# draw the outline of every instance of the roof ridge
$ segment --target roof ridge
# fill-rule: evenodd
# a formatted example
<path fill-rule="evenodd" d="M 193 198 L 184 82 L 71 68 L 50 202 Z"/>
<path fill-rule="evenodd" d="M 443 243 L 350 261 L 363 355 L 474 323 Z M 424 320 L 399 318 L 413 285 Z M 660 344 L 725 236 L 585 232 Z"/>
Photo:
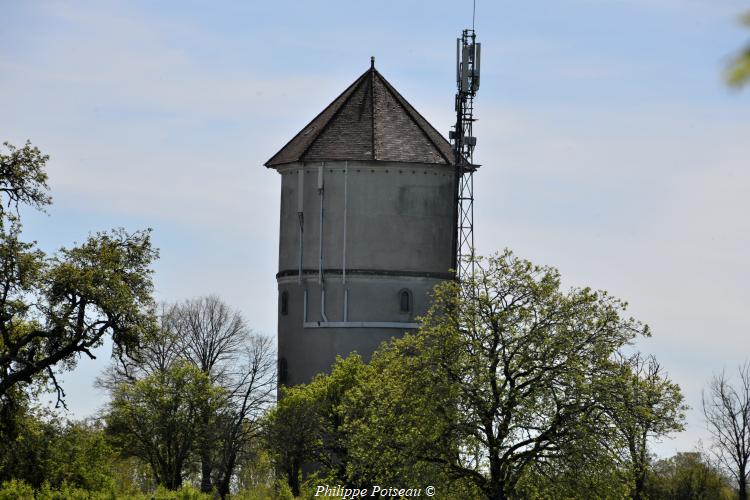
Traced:
<path fill-rule="evenodd" d="M 433 145 L 448 164 L 452 165 L 456 162 L 454 157 L 447 157 L 444 153 L 441 146 L 429 135 L 419 120 L 415 119 L 415 114 L 429 127 L 433 129 L 439 136 L 445 140 L 441 133 L 433 127 L 396 89 L 388 82 L 386 78 L 375 69 L 372 70 L 378 75 L 385 86 L 387 91 L 393 96 L 412 121 L 422 133 Z"/>
<path fill-rule="evenodd" d="M 355 80 L 264 164 L 267 168 L 272 168 L 296 162 L 331 161 L 337 160 L 396 161 L 455 166 L 456 159 L 450 144 L 442 134 L 433 126 L 376 70 L 371 61 L 371 66 Z"/>
<path fill-rule="evenodd" d="M 271 165 L 275 158 L 280 154 L 296 139 L 304 134 L 305 131 L 322 115 L 337 103 L 345 94 L 349 93 L 336 107 L 332 115 L 314 135 L 308 139 L 309 141 L 302 152 L 299 156 L 301 158 L 305 155 L 321 134 L 323 130 L 327 129 L 332 120 L 337 116 L 339 112 L 352 96 L 370 70 L 370 68 L 356 79 L 327 106 L 321 111 L 311 120 L 296 134 L 272 157 L 263 165 L 271 169 Z"/>
<path fill-rule="evenodd" d="M 340 112 L 351 99 L 361 85 L 365 82 L 367 73 L 370 71 L 369 69 L 364 73 L 341 94 L 336 98 L 338 99 L 343 96 L 345 92 L 351 89 L 348 96 L 344 99 L 341 102 L 327 121 L 323 125 L 300 154 L 300 158 L 304 160 L 304 157 L 323 132 L 328 129 Z"/>
<path fill-rule="evenodd" d="M 374 77 L 377 72 L 374 66 L 374 56 L 371 59 L 371 66 L 369 70 L 370 76 L 370 97 L 371 127 L 371 133 L 372 153 L 371 151 L 372 160 L 376 160 L 377 156 L 376 149 L 376 134 L 375 127 L 376 129 L 375 118 L 375 90 L 374 86 L 375 84 Z"/>

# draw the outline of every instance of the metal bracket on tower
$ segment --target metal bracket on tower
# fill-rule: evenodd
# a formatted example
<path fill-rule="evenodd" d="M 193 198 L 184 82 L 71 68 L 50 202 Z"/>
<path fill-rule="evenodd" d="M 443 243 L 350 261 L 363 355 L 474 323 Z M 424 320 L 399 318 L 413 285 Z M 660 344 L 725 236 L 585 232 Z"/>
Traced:
<path fill-rule="evenodd" d="M 474 250 L 473 217 L 474 192 L 473 173 L 479 167 L 473 163 L 473 154 L 477 139 L 473 135 L 473 124 L 475 120 L 473 116 L 474 99 L 478 90 L 480 81 L 480 66 L 481 44 L 476 42 L 476 35 L 474 29 L 465 29 L 457 40 L 456 67 L 457 92 L 455 99 L 456 124 L 449 136 L 453 145 L 456 167 L 455 198 L 455 211 L 454 260 L 453 264 L 458 281 L 474 274 Z"/>

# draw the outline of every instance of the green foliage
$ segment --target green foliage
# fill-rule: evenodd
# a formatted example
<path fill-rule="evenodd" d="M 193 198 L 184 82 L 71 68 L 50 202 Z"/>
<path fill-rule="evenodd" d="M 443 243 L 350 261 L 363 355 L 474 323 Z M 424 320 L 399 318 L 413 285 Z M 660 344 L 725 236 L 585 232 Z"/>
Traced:
<path fill-rule="evenodd" d="M 417 485 L 440 485 L 440 498 L 640 498 L 643 484 L 636 484 L 648 468 L 647 440 L 681 430 L 685 409 L 679 387 L 664 376 L 654 358 L 624 357 L 618 353 L 638 335 L 649 335 L 648 327 L 624 315 L 626 303 L 587 288 L 561 291 L 559 273 L 553 268 L 535 266 L 507 252 L 478 262 L 475 280 L 442 283 L 434 290 L 433 303 L 419 330 L 382 346 L 365 365 L 358 356 L 337 360 L 330 375 L 320 375 L 307 385 L 285 389 L 276 409 L 270 414 L 267 428 L 278 468 L 286 474 L 293 493 L 307 492 L 317 484 L 336 483 L 369 488 L 377 484 L 408 488 Z M 316 473 L 305 487 L 299 484 L 304 464 L 315 464 Z"/>
<path fill-rule="evenodd" d="M 27 389 L 33 384 L 51 383 L 58 392 L 58 400 L 62 401 L 64 394 L 55 377 L 55 371 L 74 368 L 79 355 L 86 354 L 93 358 L 92 349 L 101 345 L 107 335 L 112 337 L 117 355 L 126 355 L 137 346 L 141 337 L 154 329 L 151 271 L 149 266 L 157 257 L 157 252 L 152 248 L 149 231 L 129 233 L 121 229 L 89 236 L 83 244 L 70 248 L 63 248 L 54 256 L 48 257 L 32 243 L 22 242 L 18 204 L 27 204 L 40 209 L 52 201 L 47 194 L 45 166 L 47 158 L 29 144 L 21 149 L 5 144 L 10 154 L 0 154 L 0 291 L 0 404 L 8 404 L 10 398 L 20 395 L 17 389 Z M 16 208 L 16 215 L 7 211 L 5 206 Z"/>
<path fill-rule="evenodd" d="M 107 440 L 101 427 L 98 423 L 75 422 L 66 424 L 61 436 L 56 445 L 52 447 L 50 457 L 51 472 L 47 479 L 54 484 L 61 484 L 65 483 L 77 486 L 84 489 L 93 491 L 113 488 L 113 464 L 116 460 L 117 455 L 116 451 Z"/>
<path fill-rule="evenodd" d="M 642 499 L 649 466 L 648 444 L 649 438 L 659 438 L 684 429 L 685 412 L 687 408 L 679 386 L 667 378 L 655 358 L 636 354 L 628 358 L 619 355 L 613 366 L 610 382 L 612 389 L 606 392 L 607 397 L 602 401 L 612 432 L 605 440 L 605 444 L 626 472 L 632 498 Z"/>
<path fill-rule="evenodd" d="M 267 446 L 263 439 L 253 439 L 247 447 L 243 450 L 245 454 L 244 459 L 239 465 L 236 477 L 237 485 L 240 490 L 250 490 L 255 491 L 262 490 L 273 484 L 275 477 L 275 469 L 272 452 Z"/>
<path fill-rule="evenodd" d="M 746 84 L 750 79 L 750 45 L 741 51 L 741 52 L 733 61 L 727 72 L 727 80 L 730 85 L 738 87 Z M 750 28 L 750 12 L 741 18 L 744 25 Z"/>
<path fill-rule="evenodd" d="M 299 478 L 303 465 L 314 462 L 321 465 L 325 478 L 330 480 L 345 481 L 350 479 L 347 472 L 348 456 L 348 437 L 343 426 L 345 414 L 342 407 L 345 395 L 357 382 L 359 374 L 364 368 L 361 358 L 355 354 L 345 359 L 338 358 L 330 375 L 319 375 L 310 384 L 289 388 L 284 388 L 277 406 L 268 417 L 267 434 L 277 468 L 285 474 L 294 495 L 299 495 L 300 489 Z"/>
<path fill-rule="evenodd" d="M 170 490 L 160 486 L 154 493 L 148 496 L 154 500 L 207 500 L 212 499 L 211 495 L 202 493 L 197 489 L 191 486 L 183 486 L 176 490 Z"/>
<path fill-rule="evenodd" d="M 517 497 L 544 500 L 576 500 L 581 498 L 603 500 L 631 499 L 630 487 L 626 477 L 626 471 L 622 470 L 619 463 L 599 445 L 598 440 L 590 439 L 567 448 L 565 455 L 558 457 L 553 467 L 530 467 L 523 472 L 517 488 Z"/>
<path fill-rule="evenodd" d="M 657 461 L 652 467 L 652 471 L 648 476 L 646 486 L 647 498 L 670 500 L 729 500 L 735 498 L 736 494 L 730 486 L 727 478 L 723 477 L 720 472 L 706 461 L 700 452 L 682 452 L 670 458 Z"/>
<path fill-rule="evenodd" d="M 6 142 L 1 145 L 7 150 L 7 154 L 0 150 L 0 229 L 8 215 L 4 210 L 13 206 L 17 211 L 19 204 L 26 204 L 38 209 L 42 209 L 51 203 L 51 198 L 48 194 L 47 177 L 45 169 L 49 156 L 42 154 L 38 148 L 33 147 L 28 140 L 23 148 L 18 148 Z M 8 200 L 1 200 L 3 195 Z"/>
<path fill-rule="evenodd" d="M 244 488 L 230 496 L 231 500 L 290 500 L 294 498 L 290 491 L 286 481 L 279 481 L 275 484 L 272 482 L 268 484 L 260 485 Z"/>
<path fill-rule="evenodd" d="M 114 445 L 99 422 L 62 422 L 50 416 L 24 414 L 17 439 L 2 449 L 4 466 L 0 480 L 14 478 L 5 482 L 0 494 L 0 498 L 46 498 L 62 499 L 73 498 L 144 498 L 197 498 L 204 499 L 215 498 L 210 495 L 199 495 L 197 490 L 190 486 L 184 486 L 175 493 L 153 483 L 151 470 L 136 457 L 122 458 L 119 451 Z M 231 498 L 262 499 L 277 499 L 276 490 L 272 485 L 273 479 L 267 472 L 263 478 L 256 477 L 254 483 L 241 485 L 242 491 Z"/>
<path fill-rule="evenodd" d="M 100 423 L 96 421 L 80 422 L 63 422 L 52 414 L 22 408 L 15 417 L 16 423 L 14 436 L 0 448 L 0 482 L 12 479 L 21 480 L 35 488 L 59 489 L 65 487 L 84 489 L 88 491 L 115 491 L 123 493 L 131 492 L 136 488 L 130 479 L 132 470 L 122 467 L 118 452 L 108 440 Z"/>
<path fill-rule="evenodd" d="M 602 292 L 594 292 L 587 288 L 561 292 L 559 272 L 552 268 L 535 266 L 506 252 L 477 263 L 477 277 L 462 284 L 447 282 L 435 288 L 433 304 L 418 332 L 401 338 L 374 355 L 371 364 L 374 376 L 354 392 L 348 406 L 360 412 L 349 417 L 348 424 L 356 442 L 351 456 L 355 469 L 369 471 L 377 481 L 396 482 L 409 470 L 413 480 L 435 474 L 435 467 L 447 477 L 472 484 L 488 498 L 517 497 L 519 482 L 528 468 L 536 468 L 541 475 L 555 469 L 560 458 L 596 428 L 600 404 L 611 387 L 601 379 L 610 371 L 612 355 L 639 334 L 648 334 L 647 328 L 634 320 L 621 317 L 626 305 Z"/>
<path fill-rule="evenodd" d="M 13 480 L 0 484 L 0 500 L 215 500 L 215 495 L 202 493 L 196 488 L 192 486 L 184 486 L 176 490 L 169 490 L 163 487 L 159 487 L 149 493 L 106 491 L 93 491 L 64 484 L 57 488 L 52 488 L 46 483 L 39 488 L 35 489 L 23 481 Z M 294 500 L 284 482 L 277 487 L 261 487 L 243 490 L 231 496 L 232 500 Z"/>
<path fill-rule="evenodd" d="M 29 485 L 23 481 L 14 479 L 3 483 L 0 487 L 0 500 L 34 500 L 34 489 Z"/>
<path fill-rule="evenodd" d="M 274 492 L 276 496 L 274 497 L 280 500 L 292 500 L 296 497 L 292 492 L 287 482 L 279 481 L 274 484 L 275 488 Z"/>
<path fill-rule="evenodd" d="M 171 489 L 180 488 L 183 478 L 184 467 L 192 451 L 199 417 L 212 411 L 223 396 L 221 389 L 212 385 L 207 375 L 189 362 L 177 362 L 164 371 L 158 371 L 141 380 L 130 383 L 121 383 L 114 392 L 107 418 L 109 431 L 114 434 L 125 451 L 149 463 L 157 483 Z"/>
<path fill-rule="evenodd" d="M 177 491 L 172 491 L 161 488 L 156 489 L 153 493 L 145 494 L 131 492 L 127 493 L 119 493 L 112 491 L 92 490 L 71 486 L 65 483 L 57 488 L 52 488 L 48 483 L 44 483 L 40 488 L 36 489 L 21 481 L 13 481 L 3 483 L 0 487 L 0 500 L 10 499 L 29 500 L 115 500 L 122 499 L 145 500 L 212 500 L 213 496 L 200 493 L 197 489 L 189 486 L 184 487 Z"/>
<path fill-rule="evenodd" d="M 195 415 L 191 415 L 192 430 L 180 437 L 173 434 L 171 438 L 183 441 L 187 455 L 180 453 L 180 459 L 173 464 L 182 468 L 181 474 L 191 478 L 199 471 L 201 492 L 214 491 L 224 498 L 233 486 L 246 480 L 254 484 L 261 480 L 268 482 L 271 473 L 267 452 L 258 446 L 261 432 L 258 422 L 275 394 L 275 358 L 269 338 L 251 334 L 239 311 L 233 310 L 217 297 L 210 296 L 174 304 L 161 304 L 158 334 L 145 337 L 133 359 L 112 365 L 98 383 L 109 390 L 114 398 L 123 396 L 123 389 L 145 380 L 162 380 L 177 367 L 190 366 L 204 374 L 215 393 L 209 404 L 199 406 Z M 128 436 L 127 426 L 139 424 L 127 421 L 136 417 L 132 414 L 120 414 L 117 421 L 110 418 L 113 434 Z M 149 447 L 164 441 L 142 441 L 136 452 L 130 444 L 124 448 L 151 463 Z M 190 386 L 181 385 L 170 390 L 171 399 L 190 400 Z M 175 469 L 170 476 L 178 478 Z M 162 476 L 159 482 L 166 484 Z"/>

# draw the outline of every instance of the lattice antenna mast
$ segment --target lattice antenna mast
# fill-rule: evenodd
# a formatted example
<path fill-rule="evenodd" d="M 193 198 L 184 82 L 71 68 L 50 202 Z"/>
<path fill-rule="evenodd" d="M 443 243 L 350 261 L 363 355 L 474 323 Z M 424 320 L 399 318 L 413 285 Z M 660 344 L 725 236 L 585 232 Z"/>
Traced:
<path fill-rule="evenodd" d="M 481 44 L 476 42 L 476 35 L 473 28 L 463 30 L 461 38 L 457 39 L 456 69 L 457 89 L 455 100 L 456 124 L 450 135 L 455 155 L 456 169 L 455 209 L 456 233 L 454 237 L 454 268 L 460 281 L 474 274 L 474 249 L 473 216 L 474 192 L 473 174 L 478 167 L 473 161 L 473 154 L 477 139 L 473 136 L 474 110 L 474 99 L 478 90 L 480 81 L 480 66 Z"/>

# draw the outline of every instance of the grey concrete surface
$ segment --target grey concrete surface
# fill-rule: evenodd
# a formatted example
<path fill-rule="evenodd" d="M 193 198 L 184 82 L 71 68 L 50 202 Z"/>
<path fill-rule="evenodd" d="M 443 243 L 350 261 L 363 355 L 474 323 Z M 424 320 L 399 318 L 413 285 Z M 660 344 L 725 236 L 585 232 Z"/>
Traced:
<path fill-rule="evenodd" d="M 430 290 L 442 279 L 447 279 L 452 256 L 454 174 L 452 167 L 409 163 L 373 162 L 327 162 L 311 164 L 296 163 L 282 166 L 277 169 L 281 176 L 281 197 L 278 294 L 288 293 L 288 312 L 282 314 L 279 300 L 278 354 L 286 368 L 282 382 L 291 385 L 308 382 L 315 374 L 329 370 L 337 355 L 345 356 L 355 351 L 367 359 L 381 343 L 408 330 L 428 308 Z M 299 271 L 300 237 L 299 198 L 300 174 L 303 188 L 302 276 L 300 281 Z M 407 289 L 412 299 L 410 311 L 401 312 L 399 293 Z M 321 261 L 321 199 L 323 212 Z M 322 169 L 322 196 L 318 188 Z M 361 327 L 373 323 L 379 323 L 382 327 Z M 320 309 L 325 294 L 325 310 Z M 324 325 L 337 327 L 317 327 L 319 321 Z"/>

